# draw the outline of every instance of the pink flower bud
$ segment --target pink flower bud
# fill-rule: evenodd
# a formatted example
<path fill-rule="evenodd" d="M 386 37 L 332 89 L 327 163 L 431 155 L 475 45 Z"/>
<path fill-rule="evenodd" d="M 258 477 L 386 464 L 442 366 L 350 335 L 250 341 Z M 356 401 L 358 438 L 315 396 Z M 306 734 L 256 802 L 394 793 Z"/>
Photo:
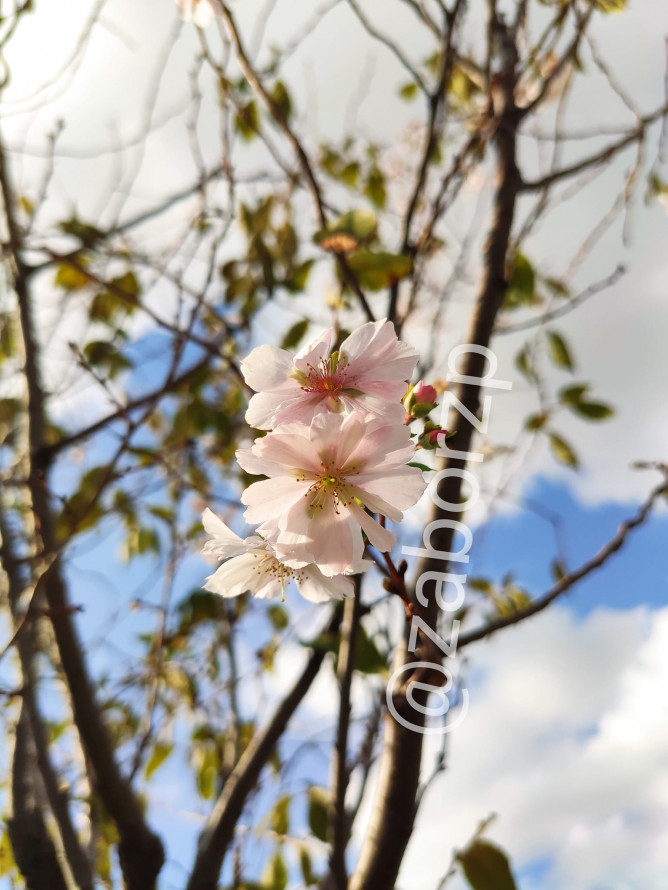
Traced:
<path fill-rule="evenodd" d="M 439 445 L 438 439 L 439 435 L 447 435 L 447 430 L 439 428 L 427 429 L 418 439 L 418 443 L 423 449 L 432 450 L 436 449 Z"/>
<path fill-rule="evenodd" d="M 413 389 L 413 394 L 417 403 L 422 404 L 433 404 L 437 401 L 438 395 L 437 391 L 434 386 L 425 384 L 421 379 Z"/>

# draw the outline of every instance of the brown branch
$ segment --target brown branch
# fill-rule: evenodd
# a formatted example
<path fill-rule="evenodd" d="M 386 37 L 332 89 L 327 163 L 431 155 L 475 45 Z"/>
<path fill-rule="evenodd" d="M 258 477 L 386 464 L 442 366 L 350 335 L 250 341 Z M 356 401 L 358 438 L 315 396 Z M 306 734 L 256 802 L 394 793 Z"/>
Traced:
<path fill-rule="evenodd" d="M 423 736 L 388 717 L 377 795 L 369 831 L 350 885 L 350 890 L 392 890 L 412 831 L 416 810 Z M 506 261 L 520 182 L 516 156 L 518 114 L 514 101 L 514 89 L 516 84 L 517 48 L 508 29 L 495 17 L 493 9 L 495 38 L 499 45 L 502 67 L 498 77 L 498 107 L 494 139 L 497 154 L 494 214 L 486 248 L 483 276 L 467 342 L 484 346 L 489 344 L 506 290 Z M 447 444 L 460 453 L 469 451 L 474 431 L 472 425 L 460 417 L 448 427 L 458 431 Z M 455 387 L 458 399 L 476 416 L 479 409 L 480 393 L 478 386 L 463 382 Z M 439 496 L 449 504 L 461 501 L 462 477 L 458 474 L 446 477 L 439 487 Z M 483 355 L 469 351 L 463 363 L 461 376 L 476 379 L 482 378 L 486 360 Z M 410 707 L 403 690 L 393 696 L 396 710 L 415 726 L 425 717 Z M 433 550 L 447 553 L 451 550 L 452 529 L 439 529 L 432 537 Z M 419 660 L 419 656 L 407 652 L 407 634 L 394 659 L 397 667 Z M 445 571 L 441 562 L 424 558 L 418 566 L 418 574 L 432 570 Z M 437 604 L 432 596 L 425 618 L 433 628 L 437 620 Z M 447 465 L 461 467 L 465 462 L 450 458 Z M 442 510 L 436 508 L 434 518 L 440 518 Z"/>
<path fill-rule="evenodd" d="M 597 152 L 579 161 L 534 180 L 522 180 L 521 187 L 522 192 L 541 190 L 558 182 L 609 161 L 626 148 L 643 139 L 647 128 L 656 121 L 668 115 L 668 103 L 652 113 L 641 118 L 640 123 L 618 140 Z"/>
<path fill-rule="evenodd" d="M 441 113 L 446 104 L 447 94 L 452 74 L 455 55 L 454 40 L 454 32 L 458 16 L 463 5 L 462 0 L 456 0 L 452 12 L 447 14 L 440 68 L 437 84 L 433 92 L 428 93 L 429 103 L 429 120 L 427 126 L 427 134 L 415 184 L 403 222 L 402 253 L 410 248 L 410 227 L 426 183 L 429 165 L 433 158 L 434 152 L 442 134 Z M 388 318 L 393 321 L 396 316 L 399 287 L 397 282 L 391 287 L 388 309 Z"/>
<path fill-rule="evenodd" d="M 44 445 L 38 455 L 40 459 L 50 461 L 58 454 L 103 430 L 116 421 L 126 419 L 132 411 L 150 405 L 188 381 L 193 376 L 206 367 L 213 357 L 208 353 L 204 358 L 173 379 L 168 378 L 161 386 L 144 395 L 130 401 L 118 409 L 86 427 L 65 436 L 53 443 Z"/>
<path fill-rule="evenodd" d="M 544 594 L 525 608 L 510 615 L 492 620 L 482 627 L 460 635 L 457 642 L 457 650 L 478 641 L 487 638 L 503 628 L 517 624 L 544 610 L 557 599 L 567 592 L 578 582 L 606 563 L 624 544 L 630 532 L 645 522 L 657 501 L 668 494 L 668 481 L 664 480 L 660 485 L 656 486 L 634 517 L 621 523 L 615 535 L 592 557 L 575 570 L 566 574 Z"/>
<path fill-rule="evenodd" d="M 0 503 L 0 536 L 2 540 L 2 566 L 7 576 L 9 606 L 13 624 L 23 683 L 22 690 L 23 698 L 21 712 L 16 730 L 16 743 L 14 755 L 14 778 L 15 812 L 20 823 L 22 807 L 23 818 L 27 819 L 27 801 L 31 796 L 29 785 L 35 787 L 36 775 L 33 769 L 22 780 L 15 774 L 26 768 L 20 764 L 27 757 L 36 761 L 41 781 L 56 827 L 60 848 L 79 890 L 93 890 L 94 883 L 91 865 L 79 840 L 70 815 L 68 795 L 62 788 L 50 757 L 48 734 L 38 705 L 36 674 L 34 663 L 36 648 L 34 625 L 24 620 L 33 610 L 34 596 L 30 601 L 24 617 L 19 610 L 25 587 L 24 580 L 26 565 L 18 560 L 14 539 L 2 505 Z M 20 869 L 32 887 L 29 861 L 34 863 L 40 875 L 50 876 L 54 868 L 49 865 L 49 843 L 45 839 L 36 843 L 31 857 L 23 862 L 28 870 Z M 13 843 L 20 848 L 32 831 L 40 831 L 41 813 L 31 815 L 32 829 L 15 827 Z M 52 886 L 41 878 L 33 883 L 37 889 L 40 885 L 48 890 Z M 55 878 L 54 886 L 60 886 Z M 23 803 L 16 796 L 23 797 Z"/>
<path fill-rule="evenodd" d="M 199 839 L 197 855 L 185 890 L 217 890 L 219 876 L 224 858 L 234 839 L 234 832 L 246 801 L 256 786 L 262 770 L 271 756 L 290 719 L 310 688 L 321 667 L 325 654 L 323 648 L 318 648 L 311 654 L 303 671 L 264 729 L 255 735 L 227 780 Z M 325 632 L 335 634 L 340 626 L 340 612 L 336 611 Z"/>
<path fill-rule="evenodd" d="M 16 865 L 30 890 L 70 890 L 61 868 L 53 841 L 49 835 L 36 791 L 36 772 L 34 768 L 35 754 L 31 736 L 27 710 L 24 703 L 21 707 L 19 718 L 15 728 L 15 737 L 12 761 L 11 802 L 11 813 L 7 819 L 7 829 Z"/>
<path fill-rule="evenodd" d="M 339 714 L 332 766 L 334 792 L 330 824 L 331 840 L 330 868 L 336 890 L 346 890 L 348 883 L 345 855 L 349 837 L 349 817 L 345 801 L 350 775 L 348 760 L 348 739 L 351 709 L 351 690 L 355 664 L 357 639 L 360 631 L 360 621 L 362 613 L 360 580 L 357 576 L 355 586 L 355 595 L 345 603 L 339 650 L 337 671 L 340 691 Z"/>
<path fill-rule="evenodd" d="M 117 763 L 111 738 L 104 723 L 76 628 L 60 561 L 56 559 L 44 574 L 42 580 L 61 663 L 71 698 L 74 720 L 85 750 L 94 771 L 93 784 L 119 831 L 119 856 L 127 890 L 148 890 L 153 887 L 164 860 L 162 843 L 146 824 L 141 801 L 136 797 Z M 32 510 L 35 518 L 37 549 L 45 553 L 56 552 L 59 548 L 48 490 L 49 461 L 43 455 L 37 459 L 44 446 L 46 423 L 45 400 L 40 371 L 39 350 L 33 322 L 28 270 L 21 258 L 21 233 L 14 217 L 14 193 L 11 187 L 4 152 L 0 146 L 0 184 L 9 236 L 9 258 L 18 305 L 25 360 L 25 376 L 28 396 L 29 484 Z"/>
<path fill-rule="evenodd" d="M 320 186 L 316 177 L 313 166 L 301 142 L 290 125 L 285 115 L 267 91 L 259 75 L 253 66 L 245 50 L 238 28 L 230 10 L 225 3 L 221 3 L 222 16 L 229 39 L 235 50 L 239 65 L 250 87 L 266 109 L 277 127 L 281 131 L 293 150 L 313 200 L 319 224 L 324 228 L 327 224 L 327 216 Z M 361 287 L 343 255 L 337 254 L 336 259 L 344 281 L 355 294 L 368 320 L 375 321 L 375 316 Z"/>
<path fill-rule="evenodd" d="M 375 27 L 361 10 L 356 0 L 347 0 L 348 5 L 364 28 L 371 37 L 386 47 L 395 57 L 413 79 L 425 96 L 431 98 L 430 92 L 425 82 L 419 73 L 403 53 L 399 46 Z"/>
<path fill-rule="evenodd" d="M 614 285 L 627 271 L 623 265 L 619 265 L 610 275 L 599 281 L 592 284 L 557 308 L 546 312 L 538 316 L 510 325 L 498 324 L 494 334 L 511 334 L 546 324 L 569 313 L 574 309 L 598 293 Z"/>

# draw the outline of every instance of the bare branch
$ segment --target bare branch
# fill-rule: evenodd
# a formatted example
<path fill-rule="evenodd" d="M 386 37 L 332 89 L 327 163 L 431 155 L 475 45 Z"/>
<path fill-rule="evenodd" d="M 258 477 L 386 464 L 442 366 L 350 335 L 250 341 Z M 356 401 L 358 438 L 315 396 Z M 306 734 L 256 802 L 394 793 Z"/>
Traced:
<path fill-rule="evenodd" d="M 72 610 L 59 559 L 55 559 L 41 578 L 62 666 L 71 698 L 75 724 L 95 773 L 93 783 L 119 831 L 119 857 L 128 890 L 145 890 L 153 885 L 164 860 L 162 843 L 146 824 L 142 806 L 122 774 L 115 758 L 114 749 L 95 697 L 94 688 L 85 661 L 83 650 L 73 621 Z M 21 234 L 14 217 L 14 195 L 10 183 L 4 152 L 0 147 L 0 183 L 8 232 L 14 289 L 17 296 L 25 360 L 25 376 L 28 394 L 29 484 L 31 503 L 37 526 L 36 544 L 43 553 L 57 552 L 59 546 L 47 487 L 49 462 L 35 457 L 42 451 L 45 439 L 46 419 L 44 392 L 41 381 L 39 351 L 33 323 L 28 271 L 21 258 Z"/>
<path fill-rule="evenodd" d="M 276 710 L 267 725 L 253 738 L 226 782 L 199 840 L 196 858 L 185 890 L 217 890 L 218 879 L 224 858 L 233 841 L 236 825 L 248 797 L 255 788 L 261 772 L 271 756 L 290 719 L 310 688 L 322 664 L 325 653 L 321 647 L 311 654 L 302 673 Z M 325 633 L 337 633 L 340 622 L 340 614 L 338 610 L 329 623 Z"/>
<path fill-rule="evenodd" d="M 525 608 L 513 614 L 490 621 L 487 625 L 459 636 L 457 646 L 458 650 L 473 643 L 491 636 L 499 630 L 519 623 L 544 610 L 557 599 L 567 592 L 578 582 L 606 563 L 610 557 L 622 547 L 631 531 L 643 524 L 657 502 L 668 494 L 668 481 L 664 480 L 660 485 L 656 486 L 634 517 L 621 523 L 616 533 L 596 554 L 577 569 L 564 575 L 555 585 Z"/>
<path fill-rule="evenodd" d="M 629 146 L 643 139 L 647 128 L 656 121 L 668 115 L 668 103 L 649 115 L 642 118 L 639 124 L 618 140 L 590 156 L 563 168 L 552 172 L 536 180 L 523 180 L 521 184 L 521 192 L 539 190 L 592 168 L 608 162 Z"/>
<path fill-rule="evenodd" d="M 254 68 L 244 48 L 235 20 L 227 5 L 221 3 L 222 15 L 230 41 L 234 47 L 240 67 L 250 87 L 263 104 L 276 125 L 283 134 L 292 148 L 296 156 L 314 203 L 319 224 L 324 228 L 327 224 L 327 217 L 320 186 L 318 182 L 311 162 L 302 144 L 279 107 L 267 91 L 259 75 Z M 335 256 L 343 279 L 355 294 L 368 320 L 375 320 L 374 314 L 356 278 L 342 253 Z"/>
<path fill-rule="evenodd" d="M 357 577 L 355 587 L 355 596 L 345 602 L 337 672 L 339 681 L 340 697 L 339 715 L 333 761 L 333 782 L 334 794 L 330 824 L 331 838 L 331 848 L 330 863 L 331 873 L 337 890 L 347 890 L 348 879 L 345 856 L 349 835 L 349 821 L 345 801 L 350 775 L 348 760 L 348 735 L 350 722 L 352 682 L 355 664 L 357 638 L 360 630 L 360 619 L 362 614 L 360 581 Z"/>

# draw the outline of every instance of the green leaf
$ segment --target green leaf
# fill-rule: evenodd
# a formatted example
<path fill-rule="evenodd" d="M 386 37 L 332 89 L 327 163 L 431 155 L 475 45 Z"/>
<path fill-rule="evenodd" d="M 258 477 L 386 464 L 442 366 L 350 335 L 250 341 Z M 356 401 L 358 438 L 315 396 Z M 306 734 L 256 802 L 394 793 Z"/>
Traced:
<path fill-rule="evenodd" d="M 284 630 L 288 626 L 289 620 L 288 614 L 284 608 L 278 605 L 273 605 L 268 610 L 268 616 L 274 629 L 278 631 Z"/>
<path fill-rule="evenodd" d="M 360 250 L 348 256 L 347 261 L 350 268 L 356 275 L 360 285 L 364 288 L 370 290 L 381 290 L 394 284 L 409 275 L 412 269 L 412 260 L 409 256 L 380 252 L 376 253 L 365 250 Z"/>
<path fill-rule="evenodd" d="M 263 890 L 285 890 L 288 882 L 288 872 L 280 850 L 277 849 L 262 876 L 261 883 Z"/>
<path fill-rule="evenodd" d="M 11 316 L 7 314 L 3 314 L 0 318 L 0 362 L 13 356 L 16 348 L 16 341 L 14 325 Z"/>
<path fill-rule="evenodd" d="M 604 13 L 615 13 L 624 11 L 627 5 L 626 0 L 594 0 L 595 7 L 600 11 Z"/>
<path fill-rule="evenodd" d="M 306 886 L 311 886 L 317 883 L 318 879 L 313 871 L 311 858 L 307 848 L 305 846 L 301 846 L 299 852 L 299 860 L 303 879 Z"/>
<path fill-rule="evenodd" d="M 473 97 L 481 91 L 479 86 L 460 66 L 455 66 L 450 79 L 449 90 L 451 97 L 455 100 L 455 104 L 459 106 L 464 106 L 468 105 Z"/>
<path fill-rule="evenodd" d="M 63 232 L 79 239 L 87 247 L 94 245 L 96 242 L 105 237 L 104 233 L 99 229 L 93 225 L 82 222 L 76 216 L 72 216 L 69 220 L 61 222 L 58 227 Z"/>
<path fill-rule="evenodd" d="M 235 117 L 234 127 L 244 141 L 250 142 L 257 136 L 259 128 L 259 118 L 257 106 L 254 100 L 250 100 L 246 105 L 239 109 Z"/>
<path fill-rule="evenodd" d="M 9 874 L 15 867 L 15 863 L 11 845 L 7 831 L 5 830 L 0 837 L 0 877 L 3 877 Z"/>
<path fill-rule="evenodd" d="M 271 94 L 275 108 L 281 121 L 287 121 L 291 115 L 292 109 L 292 104 L 290 95 L 285 85 L 282 81 L 278 80 L 274 85 Z"/>
<path fill-rule="evenodd" d="M 17 398 L 0 399 L 0 425 L 12 426 L 17 420 L 23 409 L 23 405 L 21 400 Z"/>
<path fill-rule="evenodd" d="M 414 467 L 419 469 L 423 472 L 432 472 L 433 468 L 421 463 L 417 462 L 409 462 L 406 466 Z"/>
<path fill-rule="evenodd" d="M 529 344 L 527 344 L 516 354 L 515 361 L 515 365 L 522 375 L 531 382 L 535 382 L 537 378 L 534 367 Z"/>
<path fill-rule="evenodd" d="M 584 395 L 587 391 L 589 387 L 587 384 L 576 384 L 563 388 L 559 391 L 558 398 L 561 403 L 570 407 L 576 405 L 581 402 Z"/>
<path fill-rule="evenodd" d="M 289 276 L 282 284 L 289 293 L 300 293 L 305 290 L 314 261 L 310 259 L 293 268 L 289 274 Z"/>
<path fill-rule="evenodd" d="M 368 211 L 354 210 L 344 214 L 324 229 L 317 231 L 313 237 L 314 242 L 324 249 L 337 253 L 344 253 L 355 249 L 361 245 L 370 242 L 375 236 L 377 229 L 377 223 L 375 215 Z"/>
<path fill-rule="evenodd" d="M 467 586 L 472 589 L 487 594 L 492 591 L 493 587 L 492 583 L 486 578 L 477 576 L 467 579 Z"/>
<path fill-rule="evenodd" d="M 464 851 L 458 854 L 457 857 L 466 878 L 473 890 L 518 890 L 512 874 L 507 856 L 498 846 L 482 839 L 477 839 Z"/>
<path fill-rule="evenodd" d="M 555 331 L 546 331 L 548 343 L 549 356 L 556 367 L 574 371 L 574 365 L 569 348 L 561 335 Z"/>
<path fill-rule="evenodd" d="M 92 366 L 103 366 L 107 372 L 110 379 L 112 379 L 121 371 L 132 367 L 132 363 L 124 356 L 123 356 L 113 344 L 107 341 L 92 341 L 84 346 L 83 353 L 86 360 Z"/>
<path fill-rule="evenodd" d="M 290 350 L 296 348 L 306 333 L 310 323 L 308 319 L 304 319 L 293 324 L 284 336 L 280 345 L 282 349 Z"/>
<path fill-rule="evenodd" d="M 403 85 L 399 90 L 399 95 L 403 100 L 409 101 L 413 99 L 417 95 L 418 91 L 418 84 L 414 81 L 410 81 Z"/>
<path fill-rule="evenodd" d="M 551 563 L 550 568 L 551 574 L 555 581 L 560 581 L 566 576 L 567 570 L 564 564 L 559 560 L 555 558 Z"/>
<path fill-rule="evenodd" d="M 327 789 L 320 786 L 310 786 L 308 793 L 308 821 L 310 830 L 314 837 L 324 842 L 327 838 L 329 819 L 329 809 L 331 798 L 330 792 Z"/>
<path fill-rule="evenodd" d="M 523 306 L 535 305 L 539 302 L 535 293 L 535 274 L 532 264 L 523 254 L 517 254 L 513 261 L 503 305 L 505 309 L 513 309 Z"/>
<path fill-rule="evenodd" d="M 355 658 L 355 669 L 363 673 L 384 673 L 388 668 L 388 658 L 381 653 L 373 641 L 362 628 L 356 641 Z"/>
<path fill-rule="evenodd" d="M 137 298 L 141 291 L 140 284 L 134 272 L 130 270 L 121 276 L 114 278 L 110 281 L 110 284 L 117 289 L 122 292 L 130 298 Z"/>
<path fill-rule="evenodd" d="M 156 742 L 152 754 L 145 767 L 145 776 L 146 780 L 150 779 L 153 774 L 167 759 L 174 749 L 174 744 L 165 742 Z"/>
<path fill-rule="evenodd" d="M 537 413 L 530 416 L 525 420 L 525 429 L 529 431 L 538 431 L 543 427 L 549 418 L 549 414 L 545 412 Z"/>
<path fill-rule="evenodd" d="M 609 419 L 615 413 L 613 408 L 605 403 L 590 401 L 580 401 L 571 406 L 572 410 L 580 416 L 588 420 L 597 421 Z"/>
<path fill-rule="evenodd" d="M 90 285 L 90 278 L 84 273 L 83 269 L 87 264 L 86 258 L 80 255 L 73 258 L 73 262 L 76 262 L 76 266 L 66 263 L 60 263 L 56 268 L 56 274 L 54 280 L 55 285 L 69 291 L 78 291 L 83 289 Z"/>
<path fill-rule="evenodd" d="M 291 794 L 280 796 L 274 805 L 272 812 L 271 819 L 272 829 L 279 835 L 284 836 L 288 834 L 289 828 L 289 809 L 291 801 Z"/>
<path fill-rule="evenodd" d="M 364 188 L 363 193 L 377 208 L 382 209 L 386 206 L 387 194 L 385 184 L 385 177 L 380 168 L 374 165 L 369 172 L 367 178 Z"/>
<path fill-rule="evenodd" d="M 351 188 L 355 186 L 358 180 L 360 172 L 360 164 L 356 161 L 345 164 L 338 174 L 337 178 L 341 180 L 344 184 Z"/>
<path fill-rule="evenodd" d="M 561 437 L 555 433 L 551 432 L 548 435 L 551 449 L 554 456 L 561 464 L 575 468 L 579 467 L 579 461 L 576 454 L 568 443 Z"/>
<path fill-rule="evenodd" d="M 546 277 L 541 279 L 545 285 L 555 296 L 565 298 L 570 295 L 570 290 L 561 280 L 551 277 Z"/>

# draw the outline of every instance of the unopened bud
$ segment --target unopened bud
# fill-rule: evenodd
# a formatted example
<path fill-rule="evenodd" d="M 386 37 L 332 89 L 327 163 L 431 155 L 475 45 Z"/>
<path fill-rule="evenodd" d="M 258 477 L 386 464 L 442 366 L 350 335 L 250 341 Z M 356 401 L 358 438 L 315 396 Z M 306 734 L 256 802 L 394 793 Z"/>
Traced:
<path fill-rule="evenodd" d="M 407 414 L 406 423 L 413 419 L 426 417 L 436 405 L 438 394 L 435 386 L 427 385 L 421 379 L 415 386 L 410 388 L 403 400 L 403 404 Z"/>

